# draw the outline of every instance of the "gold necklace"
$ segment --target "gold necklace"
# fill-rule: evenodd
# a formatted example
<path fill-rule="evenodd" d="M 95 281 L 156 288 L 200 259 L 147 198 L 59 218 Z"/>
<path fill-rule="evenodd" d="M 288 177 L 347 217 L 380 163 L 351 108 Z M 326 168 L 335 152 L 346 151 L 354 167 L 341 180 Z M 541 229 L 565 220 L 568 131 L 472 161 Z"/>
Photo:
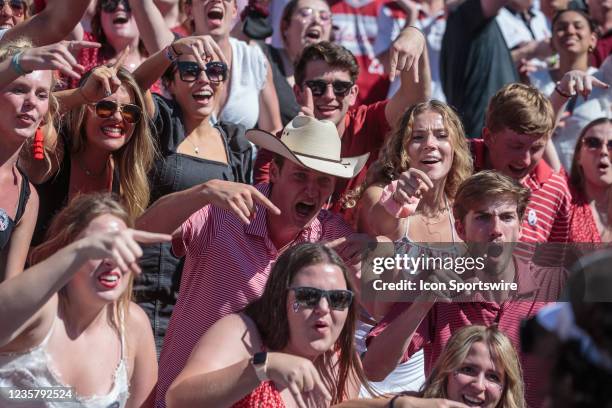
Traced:
<path fill-rule="evenodd" d="M 78 156 L 80 157 L 77 157 L 77 164 L 82 171 L 89 177 L 93 177 L 98 178 L 105 174 L 107 168 L 108 162 L 108 160 L 106 161 L 104 166 L 100 172 L 96 173 L 94 173 L 85 167 L 82 160 L 82 157 Z"/>
<path fill-rule="evenodd" d="M 189 138 L 189 136 L 188 136 L 184 139 L 186 140 L 193 146 L 195 154 L 198 155 L 199 155 L 199 147 L 192 142 Z"/>

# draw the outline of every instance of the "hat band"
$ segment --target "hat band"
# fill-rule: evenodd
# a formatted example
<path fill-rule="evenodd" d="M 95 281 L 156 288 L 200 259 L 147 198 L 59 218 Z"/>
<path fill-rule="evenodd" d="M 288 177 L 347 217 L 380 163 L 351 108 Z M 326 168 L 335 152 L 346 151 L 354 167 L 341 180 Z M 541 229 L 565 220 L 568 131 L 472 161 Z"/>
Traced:
<path fill-rule="evenodd" d="M 345 166 L 345 167 L 350 165 L 350 163 L 348 162 L 343 162 L 340 158 L 340 160 L 329 159 L 327 158 L 323 158 L 319 156 L 311 155 L 293 151 L 292 153 L 296 155 L 300 155 L 305 157 L 319 160 L 328 162 L 335 163 Z"/>

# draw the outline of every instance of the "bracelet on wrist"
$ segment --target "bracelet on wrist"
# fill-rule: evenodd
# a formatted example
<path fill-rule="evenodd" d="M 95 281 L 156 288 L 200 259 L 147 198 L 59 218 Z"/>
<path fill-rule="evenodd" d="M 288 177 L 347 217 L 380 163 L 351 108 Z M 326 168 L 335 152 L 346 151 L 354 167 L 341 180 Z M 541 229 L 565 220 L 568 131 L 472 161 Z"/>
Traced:
<path fill-rule="evenodd" d="M 28 71 L 24 69 L 22 67 L 20 62 L 23 51 L 17 53 L 12 57 L 10 65 L 16 73 L 20 76 L 28 74 L 32 72 L 33 71 Z"/>
<path fill-rule="evenodd" d="M 568 99 L 572 97 L 573 95 L 563 92 L 560 88 L 560 82 L 557 82 L 557 83 L 554 90 L 561 96 Z"/>
<path fill-rule="evenodd" d="M 170 47 L 172 51 L 175 55 L 177 57 L 183 54 L 178 52 L 177 52 L 175 48 L 174 47 L 175 43 L 174 42 L 170 44 Z"/>
<path fill-rule="evenodd" d="M 177 57 L 181 54 L 177 54 L 172 45 L 173 44 L 169 45 L 165 48 L 165 55 L 168 60 L 172 63 L 173 63 L 179 58 Z"/>

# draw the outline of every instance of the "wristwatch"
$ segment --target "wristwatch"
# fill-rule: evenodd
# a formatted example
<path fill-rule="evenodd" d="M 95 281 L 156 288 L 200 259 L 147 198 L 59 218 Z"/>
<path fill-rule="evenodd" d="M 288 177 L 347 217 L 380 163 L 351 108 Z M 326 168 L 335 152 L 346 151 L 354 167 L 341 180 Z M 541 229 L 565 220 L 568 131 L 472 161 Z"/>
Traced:
<path fill-rule="evenodd" d="M 258 379 L 263 382 L 269 380 L 266 373 L 267 363 L 267 352 L 256 352 L 251 360 L 251 364 L 254 368 Z"/>

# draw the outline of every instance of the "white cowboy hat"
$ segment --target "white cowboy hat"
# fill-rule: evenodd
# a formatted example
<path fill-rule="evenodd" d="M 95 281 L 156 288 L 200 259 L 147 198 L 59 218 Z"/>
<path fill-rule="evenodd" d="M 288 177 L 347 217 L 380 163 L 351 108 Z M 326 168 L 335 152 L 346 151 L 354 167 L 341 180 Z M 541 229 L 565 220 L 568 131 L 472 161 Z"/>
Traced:
<path fill-rule="evenodd" d="M 280 138 L 261 130 L 252 129 L 246 132 L 246 137 L 255 144 L 263 148 L 280 155 L 300 165 L 319 172 L 343 178 L 352 178 L 359 173 L 367 161 L 369 153 L 355 157 L 341 158 L 341 140 L 336 127 L 332 122 L 325 120 L 320 121 L 308 116 L 297 116 L 290 122 L 285 127 Z"/>

